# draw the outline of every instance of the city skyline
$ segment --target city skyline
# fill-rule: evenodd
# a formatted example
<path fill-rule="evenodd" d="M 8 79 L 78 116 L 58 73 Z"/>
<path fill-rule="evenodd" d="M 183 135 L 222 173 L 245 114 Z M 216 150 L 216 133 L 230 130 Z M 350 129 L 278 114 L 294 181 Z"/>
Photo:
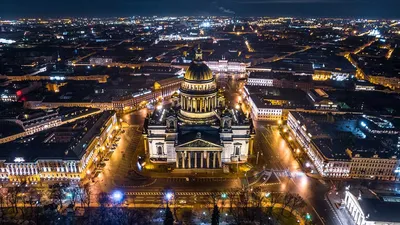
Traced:
<path fill-rule="evenodd" d="M 210 0 L 194 2 L 180 0 L 168 1 L 164 0 L 138 1 L 115 0 L 112 5 L 108 1 L 102 0 L 94 2 L 90 1 L 81 2 L 77 1 L 60 2 L 54 3 L 48 0 L 38 0 L 33 4 L 26 0 L 0 2 L 0 18 L 13 19 L 23 17 L 85 17 L 134 16 L 150 16 L 154 15 L 167 16 L 207 16 L 220 15 L 230 16 L 234 15 L 239 16 L 279 16 L 302 17 L 329 17 L 362 18 L 375 19 L 380 18 L 391 19 L 395 19 L 400 17 L 399 13 L 396 9 L 400 6 L 400 2 L 393 0 L 374 1 L 358 0 L 342 1 L 344 0 L 280 0 L 222 1 Z"/>

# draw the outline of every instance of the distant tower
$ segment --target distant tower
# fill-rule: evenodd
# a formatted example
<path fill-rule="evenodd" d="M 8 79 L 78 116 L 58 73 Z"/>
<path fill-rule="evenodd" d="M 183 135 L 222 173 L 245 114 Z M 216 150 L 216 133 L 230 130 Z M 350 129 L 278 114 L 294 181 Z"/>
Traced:
<path fill-rule="evenodd" d="M 202 61 L 202 51 L 200 47 L 200 43 L 198 46 L 198 50 L 197 48 L 195 55 L 195 60 L 198 61 Z"/>
<path fill-rule="evenodd" d="M 62 60 L 60 56 L 59 52 L 58 50 L 57 62 L 60 62 Z"/>

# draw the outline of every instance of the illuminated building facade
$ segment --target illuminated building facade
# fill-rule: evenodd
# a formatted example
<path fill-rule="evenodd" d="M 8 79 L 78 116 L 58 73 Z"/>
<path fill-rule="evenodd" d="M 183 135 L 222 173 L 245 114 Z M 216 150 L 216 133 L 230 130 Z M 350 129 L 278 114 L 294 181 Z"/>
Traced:
<path fill-rule="evenodd" d="M 40 182 L 51 182 L 78 181 L 89 174 L 89 176 L 99 153 L 106 150 L 108 145 L 115 136 L 119 127 L 115 112 L 111 111 L 105 111 L 98 115 L 87 119 L 79 120 L 72 124 L 55 128 L 48 131 L 25 137 L 16 141 L 0 145 L 1 150 L 0 157 L 0 180 L 17 184 L 24 182 L 32 184 L 36 184 Z"/>
<path fill-rule="evenodd" d="M 206 61 L 205 64 L 214 72 L 231 72 L 242 73 L 246 72 L 246 68 L 251 65 L 249 64 L 251 63 L 239 62 L 234 62 L 223 59 L 222 60 L 214 61 Z"/>
<path fill-rule="evenodd" d="M 368 189 L 362 189 L 358 190 L 346 190 L 343 204 L 346 210 L 353 220 L 355 225 L 396 225 L 400 224 L 400 219 L 398 219 L 398 213 L 400 209 L 399 200 L 400 196 L 396 193 L 385 192 L 374 192 Z"/>
<path fill-rule="evenodd" d="M 319 174 L 324 177 L 366 179 L 389 180 L 398 180 L 399 169 L 399 160 L 397 154 L 399 144 L 397 132 L 391 133 L 381 133 L 381 136 L 368 131 L 367 121 L 367 117 L 351 115 L 337 115 L 306 113 L 296 112 L 290 111 L 288 116 L 287 125 L 289 131 L 290 137 L 297 141 L 314 165 Z M 390 142 L 394 142 L 391 147 L 384 143 Z M 353 142 L 353 144 L 344 145 L 343 143 L 351 143 L 347 141 Z"/>
<path fill-rule="evenodd" d="M 303 91 L 298 89 L 284 88 L 265 87 L 251 86 L 247 85 L 244 89 L 243 95 L 249 104 L 251 109 L 252 118 L 256 120 L 278 121 L 282 119 L 286 119 L 289 110 L 298 109 L 305 109 L 310 107 L 310 104 L 306 100 L 306 93 Z"/>
<path fill-rule="evenodd" d="M 307 96 L 311 103 L 314 107 L 315 109 L 324 110 L 338 110 L 338 104 L 333 101 L 329 99 L 329 96 L 324 90 L 320 89 L 312 89 L 307 92 Z"/>
<path fill-rule="evenodd" d="M 148 158 L 154 163 L 169 163 L 177 169 L 222 169 L 226 165 L 246 162 L 253 145 L 253 137 L 254 133 L 251 120 L 239 109 L 230 109 L 224 108 L 224 98 L 222 92 L 218 91 L 215 78 L 209 68 L 202 60 L 202 53 L 200 48 L 196 52 L 196 58 L 186 72 L 179 91 L 172 96 L 173 103 L 173 107 L 170 108 L 159 105 L 149 118 L 146 119 L 144 133 L 146 150 Z"/>

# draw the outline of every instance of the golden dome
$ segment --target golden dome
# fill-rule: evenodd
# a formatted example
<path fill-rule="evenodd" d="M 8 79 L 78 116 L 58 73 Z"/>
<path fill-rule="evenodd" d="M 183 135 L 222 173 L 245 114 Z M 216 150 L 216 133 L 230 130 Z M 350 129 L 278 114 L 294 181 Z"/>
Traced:
<path fill-rule="evenodd" d="M 191 81 L 200 81 L 209 80 L 213 79 L 213 75 L 212 72 L 208 66 L 202 62 L 201 62 L 196 61 L 192 63 L 186 72 L 184 76 L 184 79 Z"/>

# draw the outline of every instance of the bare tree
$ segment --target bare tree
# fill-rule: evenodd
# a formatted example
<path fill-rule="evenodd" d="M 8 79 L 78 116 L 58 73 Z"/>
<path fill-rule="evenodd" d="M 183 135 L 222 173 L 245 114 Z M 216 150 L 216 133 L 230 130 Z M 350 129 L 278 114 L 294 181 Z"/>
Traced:
<path fill-rule="evenodd" d="M 10 188 L 9 188 L 8 192 L 8 196 L 7 196 L 9 203 L 10 201 L 11 206 L 14 210 L 14 213 L 17 213 L 18 207 L 17 209 L 18 200 L 18 196 L 20 193 L 20 187 L 12 187 Z"/>
<path fill-rule="evenodd" d="M 35 205 L 38 198 L 38 193 L 36 189 L 32 187 L 27 191 L 26 198 L 30 206 L 30 212 L 32 219 L 34 216 L 34 211 L 33 213 L 34 209 L 33 206 Z"/>
<path fill-rule="evenodd" d="M 260 188 L 256 188 L 252 191 L 251 195 L 252 203 L 252 208 L 254 208 L 253 218 L 254 216 L 258 217 L 259 224 L 263 224 L 263 212 L 264 206 L 263 208 L 263 203 L 265 200 L 265 196 L 264 192 L 262 192 Z"/>
<path fill-rule="evenodd" d="M 280 202 L 283 195 L 281 192 L 271 192 L 269 195 L 268 199 L 270 203 L 270 206 L 269 215 L 272 215 L 272 212 L 275 205 Z"/>
<path fill-rule="evenodd" d="M 50 190 L 50 197 L 55 205 L 60 205 L 60 208 L 63 208 L 63 204 L 62 201 L 65 197 L 64 188 L 61 184 L 56 184 L 52 186 Z"/>
<path fill-rule="evenodd" d="M 74 186 L 72 187 L 68 190 L 70 195 L 70 203 L 75 206 L 77 200 L 79 196 L 79 194 L 81 190 L 79 186 Z"/>
<path fill-rule="evenodd" d="M 282 203 L 281 201 L 282 205 L 281 213 L 283 216 L 283 213 L 286 207 L 289 206 L 290 203 L 292 202 L 293 196 L 291 193 L 287 192 L 285 193 L 284 194 L 282 198 Z"/>
<path fill-rule="evenodd" d="M 3 220 L 4 216 L 4 208 L 7 204 L 6 197 L 7 197 L 7 193 L 8 189 L 4 188 L 1 188 L 0 191 L 0 203 L 1 217 Z"/>
<path fill-rule="evenodd" d="M 98 198 L 98 202 L 100 205 L 100 207 L 105 207 L 109 202 L 109 197 L 107 193 L 105 192 L 101 192 L 100 194 L 99 192 Z"/>
<path fill-rule="evenodd" d="M 291 208 L 290 212 L 292 213 L 295 209 L 296 210 L 300 208 L 303 208 L 306 204 L 306 203 L 299 194 L 294 194 L 292 200 L 291 204 Z"/>
<path fill-rule="evenodd" d="M 81 203 L 82 208 L 83 207 L 86 207 L 84 206 L 90 207 L 91 201 L 91 194 L 92 194 L 90 189 L 90 185 L 88 182 L 87 184 L 81 185 L 80 185 L 77 193 Z"/>

